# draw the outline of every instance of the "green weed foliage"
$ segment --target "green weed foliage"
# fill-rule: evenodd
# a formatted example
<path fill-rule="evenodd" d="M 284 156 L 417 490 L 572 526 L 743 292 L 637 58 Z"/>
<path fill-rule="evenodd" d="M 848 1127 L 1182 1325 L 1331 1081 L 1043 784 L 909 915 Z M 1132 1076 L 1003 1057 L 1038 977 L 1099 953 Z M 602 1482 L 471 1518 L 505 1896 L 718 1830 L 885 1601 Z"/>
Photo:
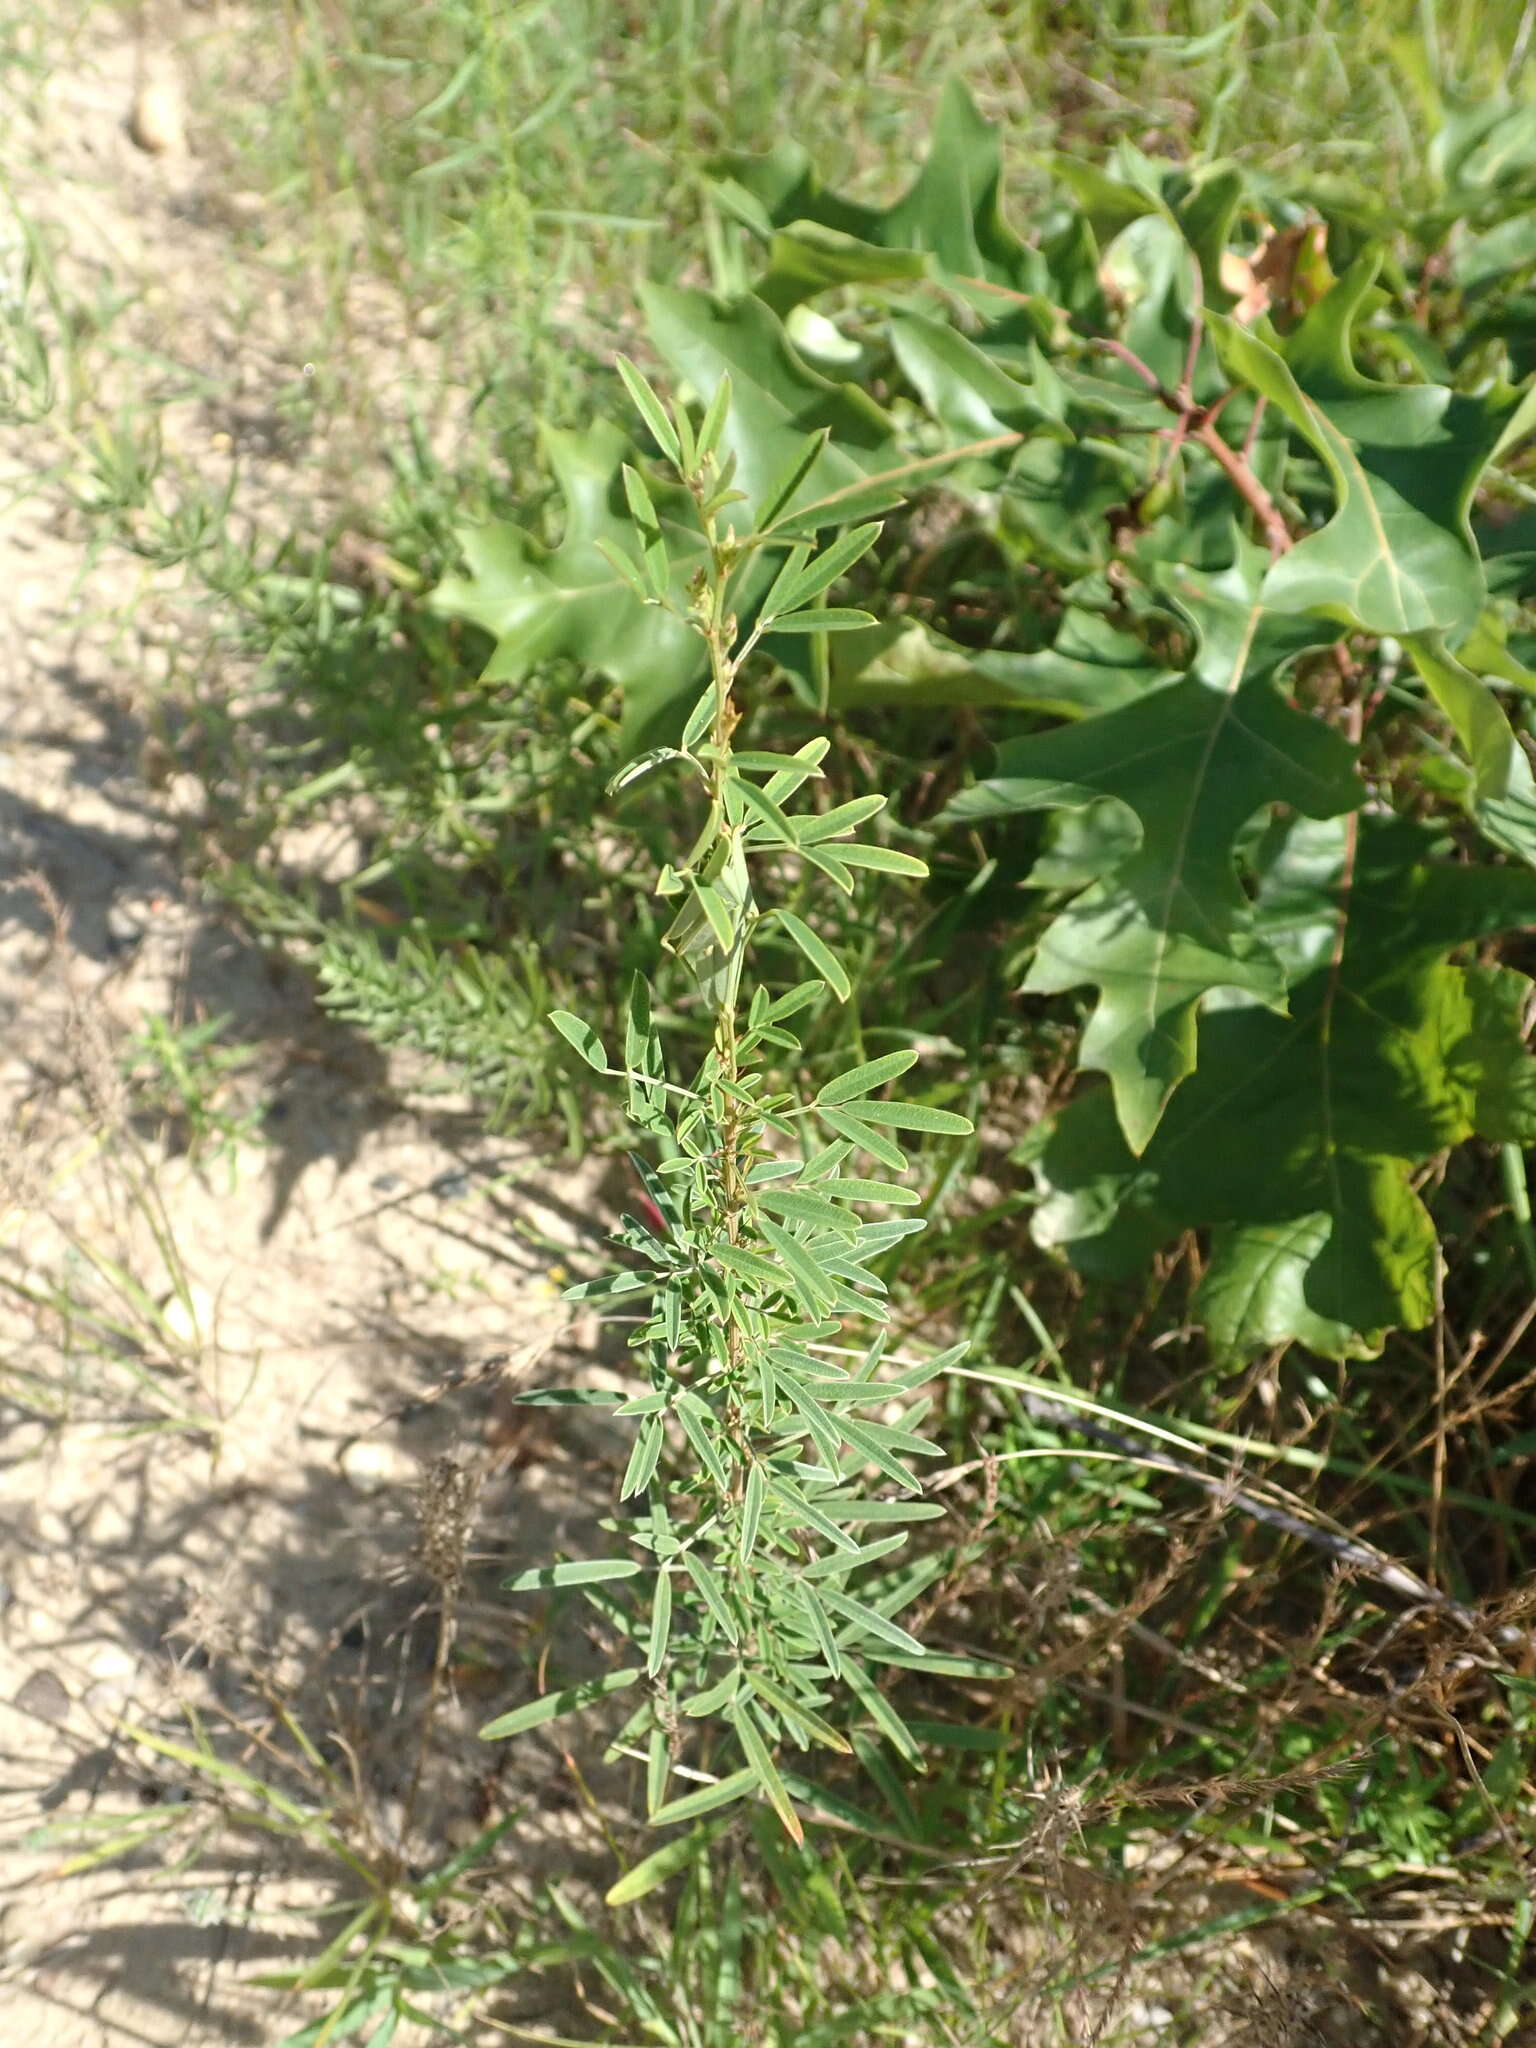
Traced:
<path fill-rule="evenodd" d="M 620 368 L 640 416 L 682 485 L 667 526 L 639 469 L 622 468 L 628 532 L 598 545 L 649 636 L 652 610 L 701 646 L 709 677 L 673 743 L 644 752 L 615 777 L 620 788 L 648 774 L 680 780 L 703 814 L 693 845 L 660 872 L 657 891 L 678 904 L 663 943 L 691 976 L 711 1028 L 711 1045 L 689 1086 L 670 1079 L 650 981 L 637 975 L 627 1003 L 620 1065 L 585 1021 L 558 1009 L 551 1021 L 587 1065 L 624 1082 L 628 1120 L 658 1151 L 655 1169 L 635 1159 L 648 1213 L 620 1229 L 624 1265 L 569 1292 L 628 1318 L 645 1389 L 616 1408 L 636 1432 L 619 1495 L 640 1509 L 618 1528 L 626 1554 L 532 1569 L 512 1583 L 518 1593 L 577 1586 L 633 1650 L 634 1663 L 497 1717 L 481 1732 L 501 1738 L 642 1683 L 646 1697 L 616 1739 L 644 1748 L 647 1808 L 656 1823 L 691 1821 L 750 1793 L 767 1801 L 797 1843 L 805 1834 L 779 1754 L 787 1747 L 849 1754 L 850 1740 L 825 1714 L 838 1694 L 864 1710 L 902 1754 L 917 1755 L 914 1739 L 878 1689 L 881 1666 L 949 1669 L 895 1619 L 942 1567 L 898 1562 L 909 1524 L 940 1512 L 919 1499 L 912 1461 L 940 1453 L 918 1430 L 926 1404 L 907 1400 L 964 1352 L 963 1344 L 887 1376 L 880 1258 L 922 1223 L 878 1214 L 915 1199 L 903 1183 L 870 1176 L 905 1172 L 902 1134 L 968 1138 L 964 1115 L 884 1091 L 918 1064 L 915 1050 L 898 1050 L 830 1075 L 807 1101 L 779 1083 L 776 1071 L 804 1051 L 791 1023 L 805 1011 L 852 992 L 847 971 L 823 936 L 781 901 L 762 900 L 786 865 L 812 867 L 851 896 L 860 874 L 924 876 L 921 859 L 855 834 L 885 806 L 878 793 L 820 810 L 795 804 L 820 778 L 828 741 L 818 737 L 785 754 L 736 747 L 737 680 L 766 636 L 864 631 L 870 615 L 823 599 L 879 538 L 877 521 L 851 527 L 818 548 L 824 435 L 791 440 L 781 474 L 738 489 L 731 379 L 721 377 L 698 424 L 681 405 L 671 411 L 622 358 Z M 777 993 L 751 976 L 757 929 L 777 925 L 815 974 Z M 668 1793 L 690 1721 L 730 1733 L 731 1750 L 686 1791 Z M 675 1840 L 616 1888 L 624 1903 L 680 1867 Z M 579 1389 L 522 1396 L 525 1401 L 580 1400 Z M 872 1324 L 870 1341 L 850 1350 L 848 1336 Z"/>
<path fill-rule="evenodd" d="M 810 1101 L 741 1060 L 768 1047 L 795 1072 L 805 1048 L 786 1022 L 855 986 L 816 923 L 758 894 L 809 864 L 846 893 L 863 866 L 886 891 L 921 880 L 903 849 L 847 839 L 885 806 L 881 791 L 790 813 L 830 751 L 821 737 L 778 752 L 765 739 L 800 718 L 899 715 L 897 755 L 965 713 L 944 796 L 920 821 L 956 895 L 1007 879 L 1030 960 L 1024 995 L 1094 991 L 1075 1049 L 1090 1082 L 1028 1138 L 1036 1239 L 1096 1275 L 1132 1276 L 1192 1227 L 1209 1235 L 1195 1307 L 1229 1362 L 1300 1344 L 1326 1360 L 1365 1359 L 1434 1316 L 1441 1251 L 1418 1185 L 1429 1162 L 1472 1137 L 1517 1150 L 1532 1137 L 1536 1078 L 1523 1031 L 1531 982 L 1488 947 L 1536 918 L 1536 786 L 1523 745 L 1526 570 L 1514 569 L 1531 420 L 1507 273 L 1480 298 L 1447 217 L 1494 235 L 1527 215 L 1536 131 L 1524 109 L 1496 101 L 1441 140 L 1445 201 L 1413 243 L 1338 194 L 1285 193 L 1223 161 L 1185 170 L 1123 146 L 1106 166 L 1060 162 L 1060 203 L 1028 242 L 1001 211 L 999 137 L 953 89 L 916 185 L 883 211 L 828 195 L 794 147 L 714 167 L 737 236 L 735 293 L 651 288 L 645 300 L 652 349 L 698 406 L 668 409 L 630 363 L 619 366 L 645 431 L 549 437 L 568 517 L 554 548 L 511 526 L 478 529 L 434 605 L 496 639 L 487 674 L 514 682 L 550 654 L 602 672 L 623 695 L 620 737 L 641 748 L 612 790 L 675 776 L 706 822 L 660 890 L 681 904 L 664 944 L 690 971 L 715 1035 L 691 1090 L 674 1101 L 644 981 L 629 996 L 621 1060 L 571 1011 L 554 1023 L 587 1066 L 624 1081 L 630 1118 L 660 1149 L 622 1270 L 574 1291 L 629 1314 L 649 1378 L 622 1492 L 651 1498 L 622 1532 L 649 1553 L 528 1572 L 516 1589 L 587 1588 L 630 1661 L 500 1717 L 484 1732 L 504 1736 L 629 1689 L 651 1689 L 613 1744 L 644 1764 L 651 1821 L 685 1825 L 609 1893 L 623 1907 L 711 1856 L 715 1809 L 760 1798 L 798 1844 L 805 1810 L 880 1826 L 785 1757 L 854 1750 L 912 1843 L 945 1833 L 905 1775 L 933 1749 L 1005 1753 L 1003 1730 L 904 1716 L 877 1684 L 882 1663 L 928 1679 L 1008 1680 L 1010 1665 L 927 1647 L 894 1618 L 977 1553 L 945 1546 L 902 1569 L 860 1523 L 895 1518 L 924 1438 L 859 1412 L 961 1362 L 950 1354 L 880 1380 L 841 1320 L 870 1316 L 854 1244 L 888 1250 L 900 1225 L 858 1225 L 841 1205 L 898 1192 L 850 1178 L 850 1151 L 898 1172 L 891 1128 L 964 1137 L 964 1120 L 876 1093 L 917 1063 L 909 1049 L 835 1071 Z M 1373 1753 L 1388 1794 L 1359 1873 L 1441 1854 L 1460 1824 L 1411 1745 L 1384 1731 Z M 1268 1756 L 1291 1825 L 1352 1824 L 1327 1760 L 1334 1731 L 1299 1725 Z M 749 933 L 778 920 L 818 979 L 775 994 L 741 987 Z M 1253 1741 L 1177 1716 L 1186 1754 L 1229 1783 Z M 1112 1429 L 1104 1500 L 1125 1505 L 1123 1465 L 1167 1456 Z M 1347 1539 L 1333 1556 L 1434 1604 L 1433 1590 Z M 1329 1537 L 1264 1492 L 1243 1512 Z M 996 1455 L 1051 1464 L 1061 1447 L 1037 1438 Z M 1525 1708 L 1512 1701 L 1503 1755 L 1521 1754 Z M 1210 1464 L 1164 1464 L 1218 1495 Z M 898 1491 L 847 1503 L 876 1471 Z M 1502 168 L 1468 193 L 1481 146 Z M 731 739 L 750 702 L 753 750 Z"/>
<path fill-rule="evenodd" d="M 737 225 L 737 292 L 651 287 L 645 299 L 651 343 L 674 376 L 707 401 L 731 383 L 721 441 L 750 500 L 769 488 L 808 429 L 819 437 L 792 504 L 868 610 L 777 621 L 748 575 L 736 600 L 795 698 L 815 712 L 899 706 L 919 747 L 963 714 L 977 738 L 958 765 L 964 783 L 926 823 L 956 884 L 1005 857 L 1029 937 L 1025 997 L 1091 990 L 1077 1064 L 1103 1077 L 1032 1137 L 1037 1237 L 1097 1275 L 1128 1276 L 1192 1226 L 1212 1243 L 1196 1306 L 1219 1349 L 1239 1358 L 1294 1340 L 1328 1356 L 1374 1356 L 1391 1328 L 1430 1321 L 1438 1247 L 1414 1180 L 1428 1159 L 1469 1137 L 1520 1145 L 1536 1132 L 1536 1075 L 1522 1047 L 1528 979 L 1468 951 L 1536 919 L 1536 781 L 1517 734 L 1529 705 L 1524 465 L 1536 400 L 1520 389 L 1536 131 L 1525 108 L 1496 98 L 1452 116 L 1437 145 L 1438 202 L 1405 235 L 1356 195 L 1252 177 L 1228 160 L 1184 168 L 1122 144 L 1105 166 L 1065 157 L 1038 237 L 1025 241 L 1001 209 L 999 133 L 952 87 L 923 170 L 903 199 L 877 210 L 826 192 L 796 145 L 715 166 L 720 203 Z M 436 607 L 497 637 L 488 676 L 513 680 L 554 652 L 601 671 L 624 693 L 624 736 L 670 741 L 703 662 L 698 639 L 619 567 L 614 550 L 638 503 L 631 447 L 605 425 L 549 444 L 569 516 L 553 552 L 506 525 L 467 537 L 468 574 L 438 587 Z M 645 497 L 649 551 L 681 585 L 697 552 L 679 503 Z"/>

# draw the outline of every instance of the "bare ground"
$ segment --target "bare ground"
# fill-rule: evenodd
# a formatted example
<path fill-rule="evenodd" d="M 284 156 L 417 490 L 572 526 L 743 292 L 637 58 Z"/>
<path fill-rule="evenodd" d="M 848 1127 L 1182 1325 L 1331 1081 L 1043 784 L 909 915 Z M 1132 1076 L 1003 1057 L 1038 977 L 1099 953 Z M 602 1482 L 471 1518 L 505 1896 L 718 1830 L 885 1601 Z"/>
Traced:
<path fill-rule="evenodd" d="M 9 2048 L 275 2042 L 303 2016 L 247 1982 L 252 1966 L 307 1955 L 339 1879 L 334 1860 L 219 1823 L 202 1776 L 136 1742 L 135 1730 L 187 1742 L 190 1705 L 222 1754 L 292 1789 L 291 1746 L 276 1733 L 279 1710 L 347 1729 L 369 1811 L 351 1825 L 382 1843 L 397 1835 L 415 1770 L 420 1703 L 436 1640 L 436 1593 L 419 1560 L 417 1486 L 435 1458 L 490 1475 L 474 1547 L 503 1560 L 575 1545 L 609 1483 L 606 1448 L 514 1432 L 503 1395 L 509 1378 L 558 1374 L 569 1335 L 558 1282 L 596 1244 L 594 1179 L 485 1137 L 460 1104 L 412 1095 L 411 1078 L 316 1009 L 306 980 L 249 942 L 190 877 L 202 829 L 203 785 L 164 768 L 155 737 L 157 691 L 199 652 L 200 624 L 125 556 L 93 552 L 77 496 L 93 423 L 132 403 L 147 364 L 188 393 L 162 410 L 168 460 L 217 470 L 239 457 L 233 520 L 282 517 L 345 469 L 336 452 L 293 437 L 272 399 L 300 379 L 308 308 L 301 281 L 231 265 L 226 224 L 243 197 L 211 189 L 195 148 L 206 106 L 182 114 L 175 50 L 151 48 L 93 8 L 49 36 L 48 63 L 5 75 L 4 173 L 20 216 L 47 232 L 67 300 L 113 320 L 113 391 L 57 391 L 46 419 L 0 429 L 0 731 L 0 1126 L 0 2033 Z M 472 1729 L 527 1686 L 514 1623 L 472 1575 L 449 1699 L 414 1808 L 413 1854 L 441 1853 L 533 1790 L 517 1854 L 562 1870 L 580 1859 L 580 1838 L 552 1754 L 533 1748 L 508 1779 Z M 183 1024 L 218 1015 L 252 1060 L 230 1086 L 254 1105 L 242 1139 L 206 1157 L 175 1156 L 163 1130 L 134 1117 L 119 1076 L 123 1044 L 154 1013 Z M 164 1813 L 177 1823 L 110 1865 L 61 1875 L 115 1815 L 149 1828 Z M 387 299 L 359 307 L 399 355 Z M 452 1387 L 466 1365 L 504 1353 L 507 1366 Z M 451 1390 L 402 1422 L 391 1411 L 446 1386 Z"/>

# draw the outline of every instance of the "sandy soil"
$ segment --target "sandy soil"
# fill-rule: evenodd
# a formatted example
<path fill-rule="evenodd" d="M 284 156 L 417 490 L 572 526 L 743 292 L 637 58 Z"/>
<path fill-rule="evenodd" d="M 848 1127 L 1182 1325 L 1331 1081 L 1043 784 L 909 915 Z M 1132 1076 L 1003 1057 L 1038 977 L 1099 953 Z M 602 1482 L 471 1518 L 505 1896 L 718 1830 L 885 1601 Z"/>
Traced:
<path fill-rule="evenodd" d="M 318 1729 L 340 1714 L 360 1752 L 368 1824 L 387 1840 L 415 1766 L 417 1711 L 435 1640 L 435 1594 L 419 1560 L 417 1486 L 434 1458 L 489 1469 L 475 1545 L 491 1561 L 574 1546 L 609 1481 L 606 1444 L 514 1430 L 504 1392 L 521 1377 L 559 1377 L 575 1354 L 558 1282 L 597 1246 L 595 1172 L 552 1172 L 526 1147 L 488 1141 L 460 1106 L 411 1096 L 411 1078 L 316 1010 L 304 979 L 252 945 L 190 879 L 204 800 L 201 784 L 163 768 L 151 714 L 157 687 L 196 652 L 198 628 L 124 556 L 94 555 L 69 491 L 83 454 L 60 405 L 44 422 L 0 427 L 0 731 L 0 1127 L 0 2036 L 9 2048 L 276 2042 L 306 2015 L 246 1983 L 253 1966 L 314 1951 L 315 1909 L 336 1897 L 335 1866 L 220 1824 L 204 1780 L 136 1742 L 136 1728 L 188 1740 L 187 1705 L 205 1716 L 215 1748 L 304 1791 L 259 1745 L 279 1700 Z M 302 308 L 281 276 L 245 273 L 227 295 L 229 195 L 210 189 L 173 65 L 94 10 L 90 27 L 45 74 L 8 73 L 3 169 L 23 213 L 53 235 L 65 289 L 80 304 L 113 300 L 122 402 L 133 400 L 133 350 L 169 351 L 198 393 L 165 415 L 172 460 L 242 465 L 234 516 L 256 519 L 312 490 L 316 453 L 277 429 L 264 396 L 301 374 Z M 485 1595 L 480 1572 L 463 1613 L 460 1698 L 447 1705 L 417 1807 L 417 1853 L 463 1841 L 525 1791 L 472 1736 L 489 1709 L 525 1696 L 519 1622 Z M 231 1092 L 261 1112 L 230 1153 L 177 1158 L 152 1126 L 135 1129 L 118 1075 L 123 1041 L 151 1013 L 186 1022 L 227 1013 L 226 1039 L 253 1049 Z M 551 1752 L 532 1746 L 514 1768 L 534 1775 L 538 1810 L 518 1827 L 518 1856 L 568 1867 L 580 1848 Z M 108 1867 L 59 1875 L 112 1816 L 176 1826 Z M 453 1383 L 475 1361 L 500 1353 L 506 1366 Z M 392 1411 L 448 1388 L 404 1420 Z"/>

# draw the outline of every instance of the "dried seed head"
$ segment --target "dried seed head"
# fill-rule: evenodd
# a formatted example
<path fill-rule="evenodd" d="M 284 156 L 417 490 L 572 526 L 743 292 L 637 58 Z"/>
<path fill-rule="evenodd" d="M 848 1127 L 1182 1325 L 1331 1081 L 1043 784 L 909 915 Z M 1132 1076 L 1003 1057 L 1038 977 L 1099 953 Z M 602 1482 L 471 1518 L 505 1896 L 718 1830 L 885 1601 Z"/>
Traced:
<path fill-rule="evenodd" d="M 448 1454 L 432 1460 L 418 1490 L 416 1502 L 420 1533 L 417 1552 L 428 1574 L 451 1600 L 462 1590 L 467 1552 L 480 1482 L 480 1475 Z"/>

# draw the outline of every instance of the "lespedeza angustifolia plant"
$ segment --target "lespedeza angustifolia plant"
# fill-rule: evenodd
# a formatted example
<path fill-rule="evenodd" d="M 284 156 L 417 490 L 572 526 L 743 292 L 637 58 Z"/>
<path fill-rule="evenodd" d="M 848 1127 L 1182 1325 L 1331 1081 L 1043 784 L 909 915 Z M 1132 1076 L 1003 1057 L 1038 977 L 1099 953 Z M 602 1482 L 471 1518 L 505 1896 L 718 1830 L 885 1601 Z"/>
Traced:
<path fill-rule="evenodd" d="M 868 1215 L 917 1203 L 901 1181 L 866 1177 L 865 1161 L 895 1176 L 906 1166 L 899 1133 L 969 1134 L 963 1116 L 882 1095 L 917 1059 L 906 1049 L 852 1067 L 803 1102 L 774 1079 L 801 1051 L 790 1020 L 851 986 L 838 958 L 805 918 L 757 898 L 803 861 L 851 893 L 857 870 L 922 876 L 915 856 L 851 837 L 884 807 L 877 793 L 818 811 L 787 808 L 821 776 L 827 738 L 785 755 L 736 748 L 737 682 L 765 632 L 823 633 L 869 624 L 868 614 L 818 603 L 879 534 L 878 523 L 857 525 L 817 552 L 818 503 L 795 508 L 825 439 L 814 435 L 754 508 L 719 452 L 731 401 L 723 379 L 696 429 L 681 404 L 669 412 L 631 364 L 620 364 L 630 394 L 688 495 L 624 470 L 639 559 L 607 548 L 615 572 L 647 603 L 688 624 L 707 648 L 709 679 L 676 745 L 650 749 L 616 777 L 616 788 L 654 771 L 678 772 L 697 790 L 704 821 L 684 859 L 663 869 L 657 889 L 680 903 L 665 943 L 687 967 L 714 1019 L 713 1044 L 690 1086 L 668 1079 L 648 982 L 637 976 L 629 999 L 622 1064 L 613 1064 L 593 1029 L 566 1011 L 552 1020 L 585 1061 L 625 1082 L 629 1120 L 650 1140 L 656 1163 L 635 1162 L 652 1212 L 616 1233 L 627 1263 L 570 1293 L 635 1321 L 631 1342 L 646 1388 L 616 1407 L 636 1431 L 620 1494 L 629 1518 L 608 1523 L 632 1554 L 540 1566 L 511 1581 L 512 1590 L 578 1587 L 631 1650 L 620 1668 L 497 1717 L 482 1733 L 505 1738 L 626 1687 L 645 1690 L 615 1747 L 647 1758 L 647 1809 L 655 1822 L 684 1821 L 747 1796 L 764 1796 L 795 1839 L 803 1833 L 794 1800 L 812 1790 L 784 1761 L 785 1748 L 849 1750 L 842 1724 L 868 1724 L 911 1758 L 916 1744 L 878 1686 L 873 1666 L 939 1664 L 895 1618 L 939 1567 L 895 1563 L 911 1523 L 940 1511 L 922 1499 L 910 1462 L 935 1450 L 917 1432 L 921 1401 L 894 1424 L 871 1418 L 942 1372 L 963 1346 L 884 1375 L 884 1292 L 870 1265 L 922 1220 Z M 777 995 L 748 981 L 753 937 L 776 923 L 815 973 Z M 694 1788 L 667 1798 L 678 1766 Z"/>

